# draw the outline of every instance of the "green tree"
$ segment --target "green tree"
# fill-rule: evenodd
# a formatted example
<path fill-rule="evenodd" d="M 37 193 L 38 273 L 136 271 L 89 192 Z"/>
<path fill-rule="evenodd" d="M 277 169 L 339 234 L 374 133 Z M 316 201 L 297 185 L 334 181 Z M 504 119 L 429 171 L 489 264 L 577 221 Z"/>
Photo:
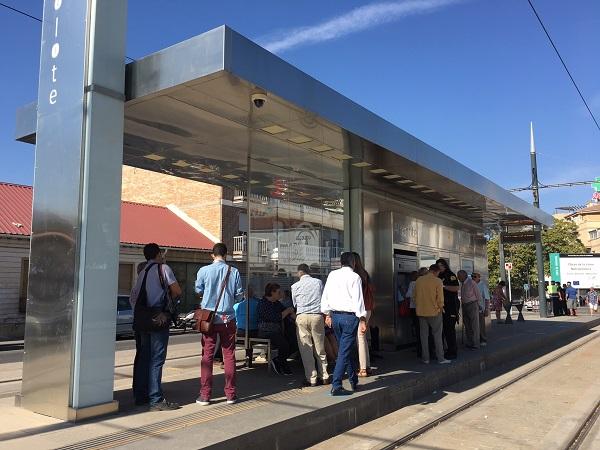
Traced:
<path fill-rule="evenodd" d="M 577 227 L 573 222 L 561 219 L 555 219 L 553 227 L 542 231 L 542 245 L 545 275 L 549 275 L 549 253 L 585 253 L 585 247 L 578 238 Z M 535 244 L 508 244 L 504 246 L 505 260 L 512 262 L 513 266 L 511 273 L 511 282 L 514 292 L 518 294 L 522 291 L 523 284 L 527 283 L 533 286 L 537 286 L 537 268 Z M 500 278 L 500 265 L 498 243 L 499 235 L 495 235 L 487 242 L 489 280 L 492 287 Z"/>

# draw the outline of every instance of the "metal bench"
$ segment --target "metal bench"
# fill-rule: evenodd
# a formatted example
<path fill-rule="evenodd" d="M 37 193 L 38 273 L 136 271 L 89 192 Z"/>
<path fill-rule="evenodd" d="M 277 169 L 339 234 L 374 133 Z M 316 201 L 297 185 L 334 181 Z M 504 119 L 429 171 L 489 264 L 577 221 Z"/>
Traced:
<path fill-rule="evenodd" d="M 267 356 L 267 363 L 268 371 L 271 372 L 271 362 L 272 356 L 270 339 L 263 338 L 259 338 L 249 337 L 249 345 L 252 352 L 255 348 L 265 351 Z M 245 337 L 236 336 L 236 344 L 245 345 Z M 250 368 L 252 365 L 252 358 L 249 358 L 248 363 Z"/>

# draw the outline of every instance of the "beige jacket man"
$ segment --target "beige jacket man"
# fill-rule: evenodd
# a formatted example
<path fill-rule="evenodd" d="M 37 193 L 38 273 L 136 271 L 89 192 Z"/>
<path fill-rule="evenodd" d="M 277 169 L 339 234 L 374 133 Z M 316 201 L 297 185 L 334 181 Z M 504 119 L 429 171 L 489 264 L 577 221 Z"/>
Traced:
<path fill-rule="evenodd" d="M 444 304 L 444 297 L 442 280 L 438 278 L 439 270 L 436 264 L 429 267 L 429 272 L 416 280 L 413 294 L 415 299 L 416 309 L 416 313 L 419 318 L 420 324 L 420 334 L 422 349 L 423 362 L 429 365 L 429 328 L 433 335 L 438 363 L 442 364 L 446 364 L 450 362 L 444 358 L 442 338 L 443 322 L 442 315 Z"/>

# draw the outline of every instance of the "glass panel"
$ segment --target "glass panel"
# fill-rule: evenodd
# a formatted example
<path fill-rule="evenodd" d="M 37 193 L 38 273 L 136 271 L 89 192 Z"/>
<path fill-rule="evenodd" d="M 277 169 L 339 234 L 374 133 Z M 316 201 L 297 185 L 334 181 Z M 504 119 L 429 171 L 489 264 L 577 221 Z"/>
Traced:
<path fill-rule="evenodd" d="M 311 176 L 306 174 L 301 165 L 310 159 L 310 167 L 319 167 L 319 161 L 323 156 L 306 152 L 301 157 L 293 158 L 297 170 L 289 170 L 261 161 L 251 160 L 251 180 L 270 176 L 270 181 L 252 184 L 249 199 L 249 231 L 247 247 L 249 282 L 256 293 L 262 295 L 264 287 L 269 282 L 277 282 L 285 292 L 296 280 L 297 266 L 302 263 L 309 265 L 314 276 L 325 280 L 327 275 L 338 263 L 344 236 L 343 191 L 342 187 L 318 178 L 318 174 Z"/>

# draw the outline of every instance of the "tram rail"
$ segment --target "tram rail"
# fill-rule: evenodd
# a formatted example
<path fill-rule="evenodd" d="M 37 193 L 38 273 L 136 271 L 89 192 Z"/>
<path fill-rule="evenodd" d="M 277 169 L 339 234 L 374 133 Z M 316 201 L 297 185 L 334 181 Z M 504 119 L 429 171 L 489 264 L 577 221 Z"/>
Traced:
<path fill-rule="evenodd" d="M 600 336 L 593 336 L 585 339 L 579 346 L 569 348 L 557 354 L 555 358 L 538 364 L 524 372 L 499 385 L 492 388 L 473 399 L 430 421 L 424 425 L 388 444 L 377 449 L 379 450 L 391 450 L 399 448 L 431 431 L 441 424 L 488 399 L 514 384 L 555 363 L 564 357 L 579 349 L 590 342 L 600 339 Z M 576 434 L 565 450 L 575 450 L 579 449 L 588 433 L 600 416 L 600 399 L 596 405 L 583 422 L 582 426 L 578 429 Z"/>

